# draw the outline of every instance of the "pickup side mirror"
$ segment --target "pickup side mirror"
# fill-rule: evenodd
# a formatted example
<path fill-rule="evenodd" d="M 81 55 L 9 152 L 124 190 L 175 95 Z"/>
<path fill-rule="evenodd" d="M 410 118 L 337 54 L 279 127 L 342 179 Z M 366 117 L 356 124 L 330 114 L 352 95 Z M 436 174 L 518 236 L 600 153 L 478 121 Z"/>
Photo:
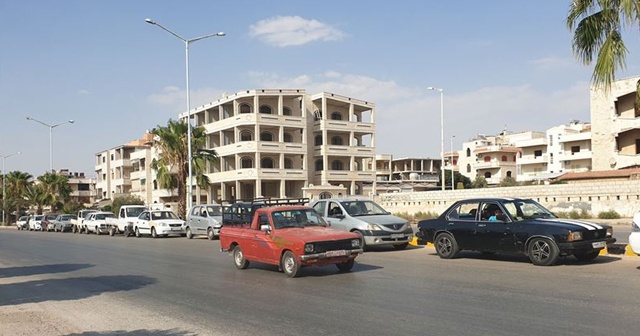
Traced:
<path fill-rule="evenodd" d="M 271 228 L 269 224 L 261 224 L 260 226 L 260 230 L 264 232 L 269 233 L 271 230 Z"/>

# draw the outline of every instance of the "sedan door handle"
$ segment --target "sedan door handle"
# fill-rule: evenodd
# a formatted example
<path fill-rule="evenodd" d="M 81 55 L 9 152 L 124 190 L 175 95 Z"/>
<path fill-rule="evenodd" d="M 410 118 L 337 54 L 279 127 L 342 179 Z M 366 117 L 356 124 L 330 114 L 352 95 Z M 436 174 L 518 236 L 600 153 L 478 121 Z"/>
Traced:
<path fill-rule="evenodd" d="M 478 224 L 478 227 L 486 227 L 486 224 Z"/>

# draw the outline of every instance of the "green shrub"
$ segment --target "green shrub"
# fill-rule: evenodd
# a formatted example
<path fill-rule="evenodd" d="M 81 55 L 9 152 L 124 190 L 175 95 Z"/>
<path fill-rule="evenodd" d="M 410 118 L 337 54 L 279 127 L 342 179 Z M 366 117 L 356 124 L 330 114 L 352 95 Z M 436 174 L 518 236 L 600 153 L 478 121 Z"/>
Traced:
<path fill-rule="evenodd" d="M 620 217 L 620 215 L 614 210 L 608 210 L 610 211 L 606 211 L 598 213 L 598 218 L 601 219 L 619 219 Z"/>

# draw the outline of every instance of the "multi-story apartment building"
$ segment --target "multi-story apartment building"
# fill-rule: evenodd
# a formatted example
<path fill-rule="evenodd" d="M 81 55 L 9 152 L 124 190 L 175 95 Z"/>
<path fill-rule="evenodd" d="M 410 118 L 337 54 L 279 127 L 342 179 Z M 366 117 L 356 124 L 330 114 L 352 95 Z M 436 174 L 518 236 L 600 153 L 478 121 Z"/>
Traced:
<path fill-rule="evenodd" d="M 109 199 L 113 200 L 116 197 L 130 195 L 132 183 L 131 180 L 131 174 L 133 170 L 133 164 L 131 160 L 131 154 L 140 149 L 149 147 L 148 140 L 142 139 L 140 140 L 135 140 L 126 144 L 118 146 L 108 150 L 96 153 L 95 158 L 96 186 L 96 192 L 97 200 Z"/>
<path fill-rule="evenodd" d="M 635 107 L 636 97 L 636 88 L 640 81 L 640 76 L 617 81 L 612 84 L 611 91 L 592 87 L 590 97 L 592 132 L 593 170 L 599 171 L 620 169 L 640 165 L 640 107 Z"/>
<path fill-rule="evenodd" d="M 86 177 L 84 172 L 71 172 L 66 169 L 62 169 L 57 172 L 57 174 L 68 177 L 68 183 L 71 189 L 70 200 L 76 202 L 80 203 L 88 207 L 94 204 L 96 200 L 96 191 L 95 186 L 96 182 L 95 179 Z"/>
<path fill-rule="evenodd" d="M 499 184 L 506 177 L 511 177 L 516 178 L 516 162 L 520 149 L 514 146 L 505 131 L 503 134 L 496 136 L 489 136 L 479 135 L 470 141 L 463 143 L 463 150 L 458 160 L 459 172 L 464 175 L 473 180 L 479 175 L 484 177 L 488 184 Z"/>
<path fill-rule="evenodd" d="M 546 134 L 542 132 L 526 132 L 528 137 L 515 140 L 513 145 L 521 150 L 516 160 L 516 181 L 530 181 L 547 172 L 549 163 L 549 154 L 548 145 L 546 139 Z"/>
<path fill-rule="evenodd" d="M 212 201 L 261 197 L 326 197 L 344 195 L 362 195 L 365 183 L 373 181 L 375 190 L 375 173 L 366 163 L 375 160 L 375 104 L 369 102 L 325 92 L 309 96 L 304 89 L 265 89 L 260 90 L 249 90 L 230 95 L 190 111 L 196 118 L 197 125 L 205 128 L 207 136 L 206 146 L 216 151 L 219 157 L 218 162 L 207 166 L 207 175 L 211 183 L 207 193 Z M 180 118 L 187 118 L 186 112 Z"/>
<path fill-rule="evenodd" d="M 385 155 L 376 155 L 375 165 L 376 179 L 377 184 L 376 188 L 378 193 L 402 192 L 423 191 L 441 189 L 438 186 L 440 165 L 441 159 L 421 158 L 403 158 L 393 159 L 392 155 L 387 154 Z M 368 186 L 365 188 L 366 194 L 373 193 L 372 187 Z M 447 153 L 449 158 L 457 159 L 457 154 L 451 153 Z M 453 165 L 447 165 L 446 169 L 452 169 Z"/>
<path fill-rule="evenodd" d="M 583 172 L 592 170 L 592 160 L 593 154 L 591 148 L 591 139 L 592 135 L 591 128 L 591 124 L 577 121 L 573 121 L 567 125 L 562 125 L 550 128 L 546 132 L 549 157 L 548 158 L 548 167 L 547 172 L 551 174 L 574 172 Z"/>

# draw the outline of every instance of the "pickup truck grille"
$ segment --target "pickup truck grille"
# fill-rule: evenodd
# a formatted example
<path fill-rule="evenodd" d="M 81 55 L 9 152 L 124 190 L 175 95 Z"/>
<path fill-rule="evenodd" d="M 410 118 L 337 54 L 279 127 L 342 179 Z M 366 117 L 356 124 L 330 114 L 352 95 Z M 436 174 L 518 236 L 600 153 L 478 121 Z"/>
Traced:
<path fill-rule="evenodd" d="M 328 251 L 337 250 L 349 250 L 353 248 L 351 244 L 351 239 L 345 239 L 347 240 L 330 241 L 318 242 L 314 242 L 314 253 L 320 253 Z"/>

